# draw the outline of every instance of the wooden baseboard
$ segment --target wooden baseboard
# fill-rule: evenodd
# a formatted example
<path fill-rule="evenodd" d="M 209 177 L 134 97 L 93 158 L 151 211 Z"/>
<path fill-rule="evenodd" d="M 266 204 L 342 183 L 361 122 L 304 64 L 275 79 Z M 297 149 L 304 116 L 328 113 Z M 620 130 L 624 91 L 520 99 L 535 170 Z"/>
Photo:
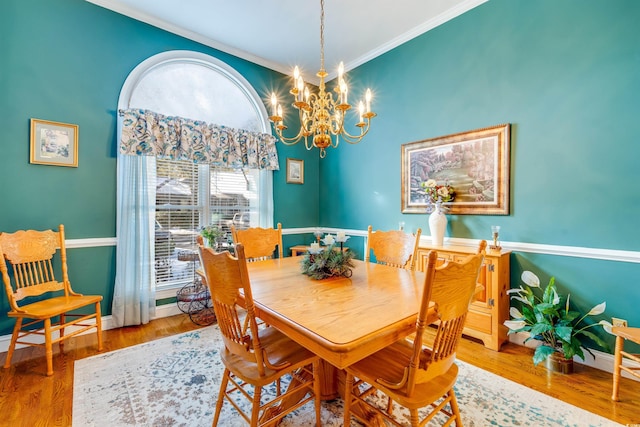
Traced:
<path fill-rule="evenodd" d="M 574 357 L 574 363 L 578 363 L 598 369 L 603 371 L 612 373 L 614 364 L 614 355 L 594 349 L 589 349 L 595 356 L 595 357 L 585 351 L 585 359 L 583 360 L 577 357 Z M 527 347 L 534 348 L 539 344 L 534 340 L 530 340 L 525 345 L 524 341 L 528 336 L 528 334 L 522 333 L 517 333 L 509 335 L 509 342 Z M 623 365 L 636 368 L 640 368 L 640 364 L 625 358 Z M 632 379 L 640 382 L 640 378 L 636 377 L 625 372 L 622 372 L 623 377 Z"/>
<path fill-rule="evenodd" d="M 168 304 L 156 307 L 156 311 L 155 315 L 152 319 L 167 317 L 183 313 L 179 309 L 176 304 Z M 102 316 L 102 329 L 107 330 L 116 328 L 112 315 L 107 316 Z M 0 352 L 7 352 L 11 339 L 11 335 L 0 336 Z M 44 338 L 39 336 L 32 341 L 35 343 L 44 343 Z M 27 346 L 17 344 L 16 349 L 22 348 Z M 90 333 L 94 333 L 94 330 L 90 330 L 83 333 L 83 334 Z M 92 320 L 86 323 L 95 323 L 95 319 L 90 319 Z M 72 330 L 72 327 L 67 329 Z"/>

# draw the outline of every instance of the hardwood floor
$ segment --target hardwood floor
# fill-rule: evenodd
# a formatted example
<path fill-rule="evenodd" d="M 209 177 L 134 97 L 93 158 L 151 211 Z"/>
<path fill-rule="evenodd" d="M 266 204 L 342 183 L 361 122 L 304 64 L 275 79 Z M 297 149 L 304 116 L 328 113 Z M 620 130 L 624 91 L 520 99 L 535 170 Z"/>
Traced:
<path fill-rule="evenodd" d="M 611 374 L 606 372 L 576 364 L 576 372 L 570 375 L 550 374 L 543 366 L 533 367 L 530 349 L 508 343 L 498 352 L 486 349 L 478 343 L 465 338 L 459 348 L 458 357 L 462 360 L 546 394 L 623 424 L 640 423 L 640 382 L 623 378 L 621 386 L 621 402 L 611 402 Z M 98 354 L 95 336 L 86 335 L 73 338 L 65 344 L 64 353 L 60 354 L 57 348 L 54 349 L 54 376 L 45 377 L 46 366 L 43 348 L 30 348 L 16 350 L 10 369 L 0 369 L 0 426 L 70 426 L 72 417 L 73 387 L 73 364 L 75 360 Z M 185 314 L 151 321 L 148 325 L 104 331 L 104 352 L 110 351 L 198 328 Z M 0 363 L 4 364 L 6 353 L 0 353 Z"/>
<path fill-rule="evenodd" d="M 576 363 L 573 374 L 567 375 L 549 372 L 542 364 L 534 366 L 532 360 L 533 350 L 518 345 L 506 343 L 498 353 L 484 348 L 481 344 L 464 339 L 458 350 L 458 358 L 469 363 L 513 381 L 619 423 L 623 425 L 631 424 L 640 426 L 640 383 L 623 377 L 620 387 L 621 394 L 619 403 L 610 400 L 612 389 L 612 374 L 604 371 Z"/>

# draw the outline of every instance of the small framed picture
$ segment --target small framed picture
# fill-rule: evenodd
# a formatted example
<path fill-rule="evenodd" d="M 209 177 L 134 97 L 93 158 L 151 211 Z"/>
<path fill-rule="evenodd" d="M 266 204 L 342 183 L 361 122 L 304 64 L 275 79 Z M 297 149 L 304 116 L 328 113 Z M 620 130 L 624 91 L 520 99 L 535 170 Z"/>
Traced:
<path fill-rule="evenodd" d="M 287 176 L 286 183 L 303 184 L 304 182 L 304 160 L 299 159 L 287 158 L 287 166 L 286 170 Z"/>
<path fill-rule="evenodd" d="M 38 164 L 73 167 L 78 167 L 78 125 L 42 120 L 31 118 L 30 145 L 30 163 Z"/>

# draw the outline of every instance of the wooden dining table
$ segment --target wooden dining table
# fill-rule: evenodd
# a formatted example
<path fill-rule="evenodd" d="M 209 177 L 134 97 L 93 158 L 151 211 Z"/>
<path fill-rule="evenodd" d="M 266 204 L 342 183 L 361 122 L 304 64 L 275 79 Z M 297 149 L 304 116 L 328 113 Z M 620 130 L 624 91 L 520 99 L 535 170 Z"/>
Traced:
<path fill-rule="evenodd" d="M 335 398 L 341 390 L 340 370 L 407 336 L 415 331 L 415 325 L 425 278 L 425 273 L 356 260 L 351 277 L 334 277 L 321 280 L 315 280 L 301 273 L 301 256 L 247 263 L 256 313 L 256 315 L 323 359 L 322 400 Z"/>

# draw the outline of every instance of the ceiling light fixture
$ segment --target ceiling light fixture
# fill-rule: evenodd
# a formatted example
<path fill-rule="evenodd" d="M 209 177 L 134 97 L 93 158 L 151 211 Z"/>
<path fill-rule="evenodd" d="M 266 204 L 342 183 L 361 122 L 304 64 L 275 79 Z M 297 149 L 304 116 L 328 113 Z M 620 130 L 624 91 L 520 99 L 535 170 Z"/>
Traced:
<path fill-rule="evenodd" d="M 320 80 L 318 93 L 311 93 L 305 84 L 297 65 L 293 74 L 293 86 L 290 92 L 294 98 L 293 106 L 299 111 L 300 130 L 295 137 L 287 138 L 282 134 L 287 128 L 283 121 L 283 111 L 274 92 L 271 96 L 272 114 L 269 118 L 273 124 L 275 132 L 282 142 L 287 145 L 295 145 L 304 137 L 306 149 L 310 150 L 315 147 L 320 149 L 320 158 L 324 158 L 328 147 L 337 147 L 341 136 L 347 143 L 356 144 L 369 132 L 371 118 L 377 116 L 371 110 L 372 91 L 367 89 L 364 102 L 360 101 L 358 106 L 359 120 L 356 125 L 360 130 L 359 135 L 350 135 L 344 127 L 346 111 L 352 107 L 348 102 L 348 87 L 345 79 L 344 66 L 341 61 L 338 71 L 337 84 L 334 90 L 338 94 L 334 100 L 333 94 L 325 91 L 325 79 L 328 74 L 324 67 L 324 0 L 321 0 L 320 47 L 321 60 L 320 69 L 317 74 Z"/>

